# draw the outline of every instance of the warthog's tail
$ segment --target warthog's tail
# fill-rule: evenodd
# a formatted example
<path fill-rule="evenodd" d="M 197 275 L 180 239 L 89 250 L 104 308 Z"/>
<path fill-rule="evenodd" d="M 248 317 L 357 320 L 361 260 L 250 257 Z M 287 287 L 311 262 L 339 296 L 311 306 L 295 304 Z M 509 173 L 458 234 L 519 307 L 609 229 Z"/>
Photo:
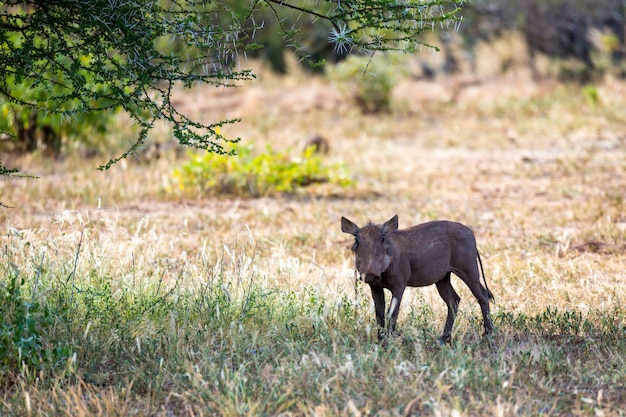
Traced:
<path fill-rule="evenodd" d="M 495 299 L 492 293 L 488 288 L 486 280 L 482 263 L 480 255 L 478 251 L 477 252 L 477 257 L 480 267 L 481 272 L 485 286 L 486 292 L 487 290 L 487 295 L 490 300 L 494 301 Z"/>

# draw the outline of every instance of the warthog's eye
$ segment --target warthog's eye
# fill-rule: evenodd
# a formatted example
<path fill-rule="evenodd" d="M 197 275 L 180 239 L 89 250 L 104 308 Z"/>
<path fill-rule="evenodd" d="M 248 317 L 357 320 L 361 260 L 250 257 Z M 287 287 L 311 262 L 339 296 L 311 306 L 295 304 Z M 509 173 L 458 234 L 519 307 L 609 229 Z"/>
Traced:
<path fill-rule="evenodd" d="M 358 247 L 359 243 L 358 239 L 355 239 L 355 241 L 352 246 L 351 249 L 353 252 L 356 251 L 357 247 Z"/>

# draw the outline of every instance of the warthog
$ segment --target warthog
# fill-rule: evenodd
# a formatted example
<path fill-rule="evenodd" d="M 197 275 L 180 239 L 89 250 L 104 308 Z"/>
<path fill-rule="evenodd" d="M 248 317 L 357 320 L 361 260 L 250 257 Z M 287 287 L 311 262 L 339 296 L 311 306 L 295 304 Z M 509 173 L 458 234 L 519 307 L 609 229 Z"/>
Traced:
<path fill-rule="evenodd" d="M 448 221 L 433 221 L 398 231 L 398 217 L 396 215 L 382 225 L 368 224 L 362 228 L 342 216 L 341 223 L 341 230 L 356 237 L 352 250 L 356 256 L 355 265 L 361 279 L 370 285 L 375 307 L 376 319 L 379 328 L 378 337 L 383 340 L 387 332 L 395 330 L 402 297 L 406 287 L 417 287 L 435 284 L 440 295 L 449 307 L 441 341 L 447 344 L 451 339 L 451 334 L 460 299 L 451 284 L 450 278 L 452 272 L 466 283 L 478 301 L 482 311 L 485 334 L 490 334 L 493 330 L 490 314 L 489 300 L 494 298 L 487 286 L 474 235 L 469 228 L 459 223 Z M 392 298 L 388 313 L 389 325 L 385 331 L 385 297 L 383 289 L 391 290 Z M 481 269 L 485 286 L 480 283 L 478 263 Z"/>

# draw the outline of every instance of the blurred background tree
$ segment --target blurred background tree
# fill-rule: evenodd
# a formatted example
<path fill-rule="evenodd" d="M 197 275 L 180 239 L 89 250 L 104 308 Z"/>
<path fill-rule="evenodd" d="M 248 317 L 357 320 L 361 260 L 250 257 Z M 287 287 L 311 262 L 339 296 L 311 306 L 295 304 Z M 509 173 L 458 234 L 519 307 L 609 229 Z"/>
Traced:
<path fill-rule="evenodd" d="M 472 0 L 463 10 L 465 21 L 460 32 L 465 48 L 471 55 L 479 43 L 492 41 L 512 32 L 519 33 L 523 39 L 527 50 L 518 52 L 528 54 L 528 61 L 534 77 L 538 79 L 541 75 L 536 66 L 536 57 L 542 54 L 563 64 L 557 76 L 564 81 L 587 82 L 608 69 L 617 69 L 624 75 L 620 68 L 626 49 L 625 40 L 626 0 L 520 0 L 513 2 L 506 0 Z M 599 48 L 606 51 L 610 59 L 603 62 L 598 57 Z"/>
<path fill-rule="evenodd" d="M 396 50 L 412 52 L 422 44 L 420 33 L 437 25 L 458 25 L 460 7 L 452 0 L 327 0 L 235 0 L 227 1 L 183 0 L 17 0 L 0 2 L 0 107 L 2 114 L 0 133 L 3 139 L 26 151 L 38 148 L 57 155 L 66 140 L 88 141 L 95 134 L 105 133 L 116 111 L 125 112 L 139 129 L 136 139 L 126 152 L 99 168 L 106 169 L 142 146 L 157 122 L 166 121 L 171 125 L 174 136 L 180 144 L 217 153 L 229 153 L 228 142 L 238 141 L 221 136 L 219 127 L 237 120 L 221 120 L 205 123 L 190 118 L 178 111 L 171 100 L 173 91 L 201 83 L 229 87 L 255 77 L 249 70 L 238 70 L 237 61 L 248 55 L 265 57 L 277 71 L 285 71 L 283 52 L 285 46 L 293 47 L 303 63 L 322 65 L 325 59 L 337 59 L 348 53 Z M 16 171 L 0 159 L 0 175 L 14 175 Z"/>

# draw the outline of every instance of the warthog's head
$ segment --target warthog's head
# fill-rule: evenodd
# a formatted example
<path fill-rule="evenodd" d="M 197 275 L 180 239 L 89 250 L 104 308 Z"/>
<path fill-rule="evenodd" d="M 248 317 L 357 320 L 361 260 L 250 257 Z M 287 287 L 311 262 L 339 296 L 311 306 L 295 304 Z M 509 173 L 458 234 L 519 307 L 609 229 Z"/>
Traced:
<path fill-rule="evenodd" d="M 388 233 L 398 229 L 398 217 L 396 215 L 382 225 L 377 225 L 369 224 L 361 228 L 343 216 L 341 220 L 341 228 L 343 232 L 353 235 L 356 238 L 351 250 L 355 253 L 355 266 L 360 275 L 361 279 L 367 283 L 371 283 L 380 279 L 382 274 L 386 271 L 390 264 L 391 260 L 390 248 L 389 243 L 386 239 Z"/>

